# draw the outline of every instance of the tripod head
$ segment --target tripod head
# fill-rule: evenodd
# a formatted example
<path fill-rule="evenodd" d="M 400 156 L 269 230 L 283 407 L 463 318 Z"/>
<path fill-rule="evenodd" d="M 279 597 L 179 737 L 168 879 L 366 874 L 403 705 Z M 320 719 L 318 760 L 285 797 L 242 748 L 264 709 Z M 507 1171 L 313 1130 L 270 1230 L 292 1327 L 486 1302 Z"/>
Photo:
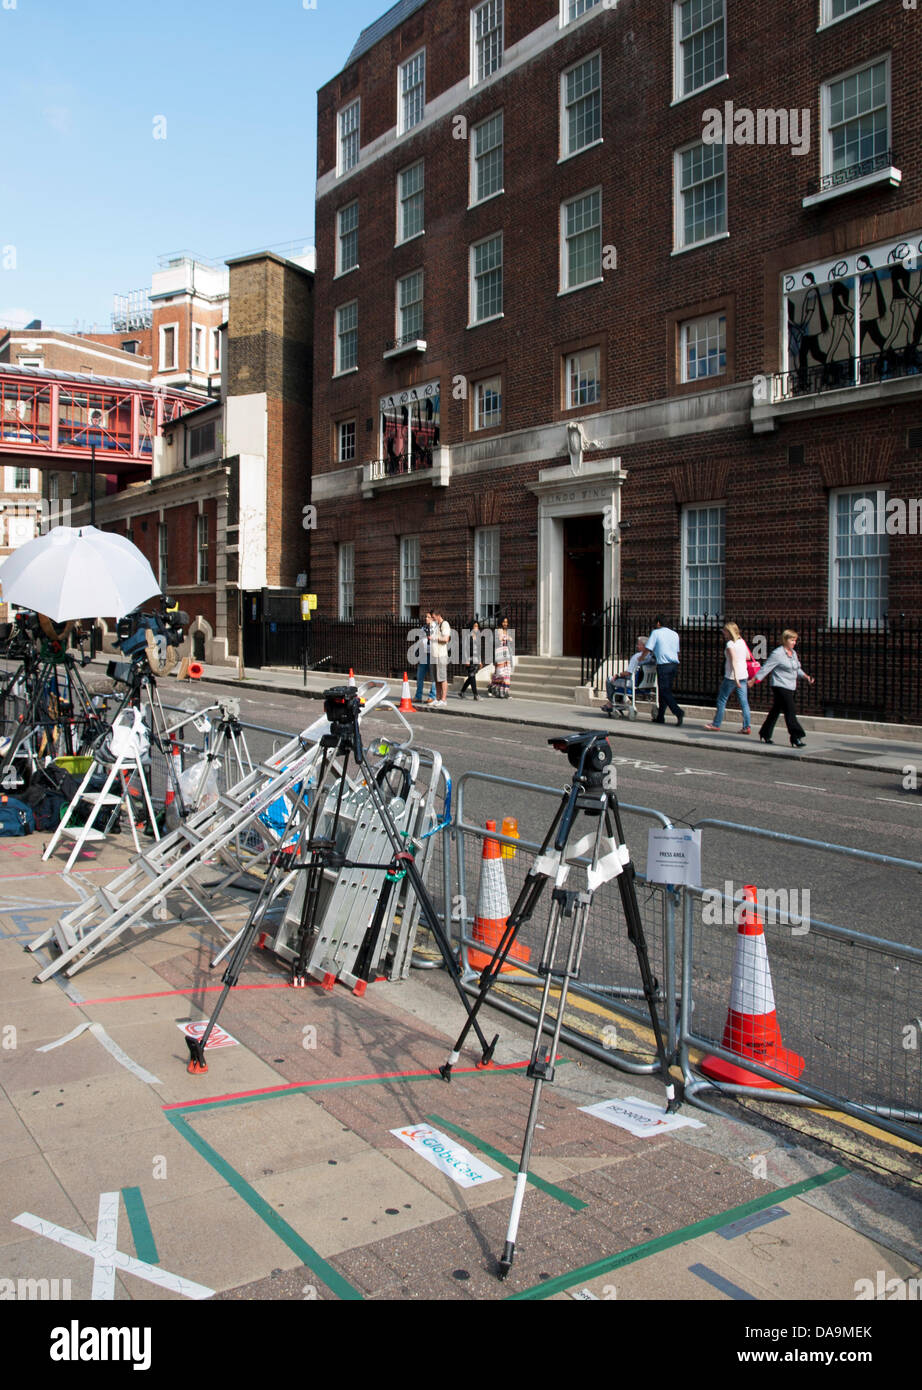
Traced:
<path fill-rule="evenodd" d="M 361 700 L 356 689 L 351 686 L 330 687 L 323 693 L 324 713 L 330 725 L 330 733 L 320 738 L 320 746 L 352 751 L 357 762 L 362 762 L 363 750 L 359 725 Z"/>
<path fill-rule="evenodd" d="M 558 751 L 565 752 L 571 765 L 575 769 L 574 783 L 578 782 L 587 790 L 600 790 L 605 784 L 604 769 L 612 763 L 612 752 L 606 732 L 576 733 L 552 737 L 548 740 L 549 744 Z"/>

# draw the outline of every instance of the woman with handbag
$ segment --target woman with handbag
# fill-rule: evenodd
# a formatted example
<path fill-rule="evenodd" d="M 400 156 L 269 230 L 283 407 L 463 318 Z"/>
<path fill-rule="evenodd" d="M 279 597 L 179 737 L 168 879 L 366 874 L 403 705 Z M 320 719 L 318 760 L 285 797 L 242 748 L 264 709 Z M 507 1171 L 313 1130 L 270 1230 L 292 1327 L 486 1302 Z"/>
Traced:
<path fill-rule="evenodd" d="M 751 653 L 736 624 L 729 621 L 721 631 L 725 641 L 725 671 L 718 693 L 715 719 L 704 727 L 715 732 L 720 730 L 726 706 L 731 694 L 736 690 L 742 711 L 743 722 L 742 733 L 748 735 L 751 731 L 751 718 L 748 700 L 748 684 L 750 663 L 755 663 Z"/>
<path fill-rule="evenodd" d="M 467 677 L 459 692 L 459 698 L 464 698 L 466 689 L 470 686 L 475 702 L 479 699 L 476 680 L 476 676 L 482 666 L 481 657 L 481 643 L 482 635 L 479 622 L 475 620 L 469 633 L 470 649 L 469 660 L 467 666 Z"/>
<path fill-rule="evenodd" d="M 812 686 L 815 682 L 814 678 L 806 674 L 801 665 L 795 649 L 798 638 L 797 632 L 787 629 L 782 634 L 782 645 L 774 650 L 754 678 L 755 682 L 759 683 L 771 675 L 773 702 L 759 735 L 762 742 L 769 744 L 773 743 L 772 734 L 779 715 L 784 716 L 792 747 L 799 748 L 805 746 L 805 733 L 796 716 L 794 698 L 798 679 L 802 678 Z"/>

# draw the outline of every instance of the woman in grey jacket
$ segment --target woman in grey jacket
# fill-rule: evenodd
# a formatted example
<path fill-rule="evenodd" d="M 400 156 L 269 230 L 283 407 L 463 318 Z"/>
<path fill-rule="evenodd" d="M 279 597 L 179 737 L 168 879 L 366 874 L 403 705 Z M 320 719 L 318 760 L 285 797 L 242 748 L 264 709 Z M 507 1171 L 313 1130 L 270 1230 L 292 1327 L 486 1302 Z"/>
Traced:
<path fill-rule="evenodd" d="M 772 736 L 779 714 L 784 716 L 792 747 L 799 748 L 805 745 L 805 733 L 796 716 L 794 698 L 798 678 L 802 678 L 813 686 L 814 678 L 806 674 L 794 649 L 799 635 L 789 628 L 782 633 L 782 645 L 775 649 L 753 679 L 753 683 L 760 683 L 771 675 L 773 702 L 759 735 L 762 741 L 769 744 L 773 742 Z"/>

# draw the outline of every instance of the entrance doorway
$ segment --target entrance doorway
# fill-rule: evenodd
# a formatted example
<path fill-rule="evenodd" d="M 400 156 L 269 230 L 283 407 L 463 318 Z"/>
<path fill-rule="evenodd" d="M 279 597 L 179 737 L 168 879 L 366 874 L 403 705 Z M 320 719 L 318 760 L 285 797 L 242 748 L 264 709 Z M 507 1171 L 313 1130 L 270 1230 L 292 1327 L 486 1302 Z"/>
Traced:
<path fill-rule="evenodd" d="M 581 656 L 581 619 L 583 614 L 599 613 L 604 603 L 603 556 L 603 538 L 602 515 L 598 514 L 564 519 L 563 606 L 563 656 Z"/>

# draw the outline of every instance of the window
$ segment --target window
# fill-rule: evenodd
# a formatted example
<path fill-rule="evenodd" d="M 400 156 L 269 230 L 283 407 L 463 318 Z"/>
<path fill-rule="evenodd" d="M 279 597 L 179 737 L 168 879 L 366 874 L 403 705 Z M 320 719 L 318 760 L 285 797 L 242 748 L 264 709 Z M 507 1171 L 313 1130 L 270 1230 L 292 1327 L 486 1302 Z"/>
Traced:
<path fill-rule="evenodd" d="M 214 373 L 219 373 L 221 369 L 221 332 L 220 328 L 213 328 L 211 331 L 211 371 Z"/>
<path fill-rule="evenodd" d="M 472 11 L 472 83 L 481 82 L 501 68 L 503 56 L 503 0 L 487 0 Z"/>
<path fill-rule="evenodd" d="M 401 172 L 398 177 L 398 242 L 406 241 L 424 232 L 424 162 L 420 162 Z"/>
<path fill-rule="evenodd" d="M 405 620 L 419 618 L 420 536 L 403 536 L 400 542 L 400 586 L 401 618 Z"/>
<path fill-rule="evenodd" d="M 356 300 L 336 310 L 336 348 L 334 368 L 334 375 L 357 369 L 358 304 Z"/>
<path fill-rule="evenodd" d="M 688 247 L 724 234 L 727 222 L 726 207 L 725 145 L 699 143 L 678 152 L 676 156 L 676 249 Z"/>
<path fill-rule="evenodd" d="M 14 471 L 14 490 L 31 490 L 31 468 L 16 467 Z"/>
<path fill-rule="evenodd" d="M 208 562 L 208 517 L 204 513 L 197 516 L 197 583 L 206 585 L 209 581 Z"/>
<path fill-rule="evenodd" d="M 595 190 L 562 205 L 562 243 L 561 289 L 569 289 L 599 280 L 601 276 L 601 190 Z"/>
<path fill-rule="evenodd" d="M 501 233 L 473 246 L 471 250 L 471 323 L 477 323 L 503 314 L 503 238 Z"/>
<path fill-rule="evenodd" d="M 601 399 L 600 348 L 592 348 L 566 357 L 565 374 L 566 378 L 565 395 L 565 408 L 569 410 L 599 403 Z"/>
<path fill-rule="evenodd" d="M 339 211 L 337 218 L 338 223 L 337 240 L 337 263 L 336 274 L 340 275 L 358 267 L 358 232 L 359 210 L 357 201 Z"/>
<path fill-rule="evenodd" d="M 563 22 L 572 22 L 593 9 L 600 4 L 602 0 L 563 0 Z"/>
<path fill-rule="evenodd" d="M 78 488 L 78 472 L 71 472 L 71 496 L 76 495 Z"/>
<path fill-rule="evenodd" d="M 354 461 L 356 453 L 356 424 L 354 420 L 340 422 L 337 427 L 337 462 L 349 462 Z"/>
<path fill-rule="evenodd" d="M 176 325 L 160 327 L 160 371 L 174 370 L 176 366 Z"/>
<path fill-rule="evenodd" d="M 425 107 L 425 49 L 400 66 L 399 91 L 399 132 L 404 133 L 419 124 L 423 119 Z"/>
<path fill-rule="evenodd" d="M 338 560 L 339 617 L 341 620 L 352 621 L 354 617 L 354 542 L 339 544 Z"/>
<path fill-rule="evenodd" d="M 866 163 L 871 164 L 881 156 L 886 156 L 889 146 L 889 60 L 885 59 L 843 76 L 824 85 L 821 96 L 824 129 L 823 168 L 825 174 L 834 174 Z"/>
<path fill-rule="evenodd" d="M 503 167 L 504 117 L 501 111 L 474 127 L 471 145 L 472 157 L 471 202 L 475 204 L 503 191 Z"/>
<path fill-rule="evenodd" d="M 715 81 L 726 73 L 725 24 L 724 0 L 683 0 L 674 7 L 675 51 L 675 99 L 688 96 Z"/>
<path fill-rule="evenodd" d="M 568 157 L 597 142 L 602 138 L 601 117 L 601 55 L 597 53 L 561 74 L 561 157 Z"/>
<path fill-rule="evenodd" d="M 500 527 L 479 528 L 475 533 L 475 616 L 482 622 L 496 622 L 499 617 L 500 580 L 499 556 L 500 552 Z"/>
<path fill-rule="evenodd" d="M 423 271 L 418 271 L 397 280 L 397 337 L 399 345 L 421 339 L 423 335 Z"/>
<path fill-rule="evenodd" d="M 338 114 L 338 141 L 337 172 L 340 177 L 349 171 L 358 164 L 360 148 L 360 101 L 357 99 Z"/>
<path fill-rule="evenodd" d="M 683 514 L 683 563 L 682 567 L 683 593 L 682 605 L 683 619 L 722 615 L 724 600 L 725 534 L 725 507 L 721 505 L 686 508 Z"/>
<path fill-rule="evenodd" d="M 436 451 L 440 445 L 440 385 L 437 380 L 383 397 L 379 401 L 380 451 L 383 473 L 387 477 L 433 467 Z"/>
<path fill-rule="evenodd" d="M 59 474 L 49 474 L 49 501 L 57 501 L 59 498 Z"/>
<path fill-rule="evenodd" d="M 192 362 L 193 369 L 201 371 L 204 370 L 205 354 L 205 332 L 204 328 L 198 325 L 193 325 Z"/>
<path fill-rule="evenodd" d="M 721 375 L 726 372 L 726 317 L 721 315 L 701 318 L 682 323 L 680 332 L 681 382 L 690 382 L 705 377 Z"/>
<path fill-rule="evenodd" d="M 866 5 L 875 3 L 875 0 L 822 0 L 821 7 L 821 22 L 828 23 L 840 18 Z"/>
<path fill-rule="evenodd" d="M 212 421 L 189 430 L 189 459 L 192 460 L 215 452 L 216 444 L 216 423 Z"/>
<path fill-rule="evenodd" d="M 168 526 L 161 522 L 158 526 L 158 581 L 161 591 L 165 592 L 168 586 Z"/>
<path fill-rule="evenodd" d="M 880 524 L 885 508 L 886 494 L 859 490 L 834 492 L 830 498 L 830 618 L 833 623 L 879 624 L 886 617 L 888 606 L 889 543 L 885 525 Z"/>
<path fill-rule="evenodd" d="M 499 427 L 502 422 L 502 379 L 497 376 L 475 383 L 474 391 L 473 429 L 478 430 L 489 429 Z"/>

